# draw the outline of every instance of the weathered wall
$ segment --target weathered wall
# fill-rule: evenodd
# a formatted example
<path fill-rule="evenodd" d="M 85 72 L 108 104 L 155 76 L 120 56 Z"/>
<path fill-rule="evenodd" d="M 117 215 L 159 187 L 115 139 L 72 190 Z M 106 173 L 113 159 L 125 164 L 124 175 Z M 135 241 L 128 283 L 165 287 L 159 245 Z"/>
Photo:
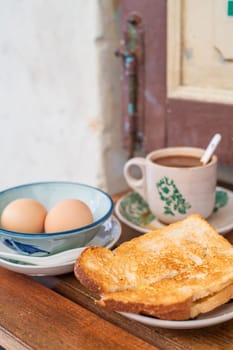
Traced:
<path fill-rule="evenodd" d="M 63 180 L 83 182 L 100 187 L 112 193 L 124 189 L 125 185 L 122 174 L 122 169 L 126 156 L 120 145 L 120 63 L 114 56 L 114 51 L 119 44 L 116 1 L 108 0 L 12 0 L 6 1 L 0 0 L 0 156 L 1 162 L 0 189 L 27 182 L 51 180 Z"/>

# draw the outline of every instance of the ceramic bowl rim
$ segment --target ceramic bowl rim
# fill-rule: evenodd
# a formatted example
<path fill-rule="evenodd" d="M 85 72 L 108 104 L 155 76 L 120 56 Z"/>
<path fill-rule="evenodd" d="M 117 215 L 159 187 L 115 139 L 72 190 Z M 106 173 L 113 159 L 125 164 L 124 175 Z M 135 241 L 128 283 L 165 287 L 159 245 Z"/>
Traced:
<path fill-rule="evenodd" d="M 35 239 L 44 238 L 53 238 L 60 237 L 58 238 L 69 236 L 76 235 L 81 232 L 93 229 L 101 224 L 107 220 L 111 215 L 113 211 L 114 205 L 113 201 L 109 194 L 102 190 L 96 187 L 89 185 L 77 182 L 65 181 L 44 181 L 40 182 L 35 182 L 19 185 L 0 191 L 0 197 L 3 193 L 12 191 L 12 190 L 24 187 L 33 186 L 52 184 L 77 185 L 84 188 L 88 188 L 102 194 L 108 199 L 110 203 L 110 207 L 108 211 L 102 217 L 95 221 L 91 224 L 84 226 L 80 228 L 70 230 L 61 232 L 57 232 L 49 234 L 44 233 L 34 234 L 22 233 L 6 230 L 0 227 L 0 235 L 3 234 L 8 237 L 9 236 L 16 238 L 31 238 Z"/>

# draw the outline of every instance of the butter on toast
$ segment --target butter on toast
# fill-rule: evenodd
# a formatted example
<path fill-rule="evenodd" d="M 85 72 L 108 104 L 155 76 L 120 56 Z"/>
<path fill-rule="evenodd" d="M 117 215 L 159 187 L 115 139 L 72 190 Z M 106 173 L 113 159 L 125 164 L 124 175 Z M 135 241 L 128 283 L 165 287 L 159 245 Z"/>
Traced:
<path fill-rule="evenodd" d="M 229 301 L 233 296 L 233 246 L 199 215 L 193 214 L 183 220 L 149 233 L 144 234 L 127 242 L 123 243 L 113 251 L 102 247 L 89 247 L 85 249 L 75 263 L 74 273 L 83 285 L 100 297 L 95 302 L 111 310 L 130 312 L 154 316 L 162 319 L 177 320 L 183 320 L 193 318 L 201 313 L 205 313 Z"/>

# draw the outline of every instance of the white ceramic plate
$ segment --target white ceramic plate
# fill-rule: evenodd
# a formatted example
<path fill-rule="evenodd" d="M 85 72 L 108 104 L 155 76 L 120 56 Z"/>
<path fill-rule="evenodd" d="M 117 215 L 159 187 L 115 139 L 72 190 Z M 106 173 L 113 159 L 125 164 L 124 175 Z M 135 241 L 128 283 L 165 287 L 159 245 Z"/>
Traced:
<path fill-rule="evenodd" d="M 75 261 L 67 263 L 62 265 L 56 266 L 38 266 L 26 264 L 25 265 L 20 263 L 12 262 L 6 260 L 0 259 L 0 266 L 12 271 L 17 272 L 28 275 L 39 276 L 50 276 L 63 274 L 68 273 L 73 271 Z M 105 224 L 101 225 L 100 231 L 97 235 L 88 245 L 102 246 L 110 248 L 118 241 L 121 235 L 121 225 L 117 219 L 112 215 L 111 221 L 107 221 Z M 11 251 L 6 247 L 5 247 L 0 241 L 0 251 Z"/>
<path fill-rule="evenodd" d="M 157 327 L 171 329 L 189 329 L 202 328 L 211 326 L 222 323 L 229 320 L 233 318 L 233 302 L 221 306 L 210 312 L 200 316 L 195 319 L 191 320 L 183 321 L 177 321 L 161 320 L 156 318 L 140 315 L 129 313 L 121 312 L 121 314 L 128 318 L 132 319 L 147 325 Z"/>
<path fill-rule="evenodd" d="M 121 221 L 130 227 L 140 232 L 145 233 L 158 228 L 165 226 L 165 225 L 158 221 L 152 213 L 151 213 L 147 203 L 146 203 L 138 193 L 134 192 L 129 193 L 118 200 L 116 204 L 115 209 L 116 214 Z M 218 232 L 224 235 L 228 232 L 233 229 L 233 192 L 227 189 L 220 187 L 216 187 L 216 194 L 215 207 L 211 216 L 207 220 Z"/>

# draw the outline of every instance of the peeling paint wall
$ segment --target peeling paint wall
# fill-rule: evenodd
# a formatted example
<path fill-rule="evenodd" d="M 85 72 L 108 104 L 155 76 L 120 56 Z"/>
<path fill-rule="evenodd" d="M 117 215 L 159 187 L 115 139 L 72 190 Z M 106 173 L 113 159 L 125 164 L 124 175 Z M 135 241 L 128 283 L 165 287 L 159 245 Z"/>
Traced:
<path fill-rule="evenodd" d="M 120 144 L 120 61 L 115 58 L 114 53 L 119 44 L 119 33 L 116 8 L 117 1 L 107 0 L 12 0 L 6 1 L 0 0 L 0 154 L 1 162 L 0 189 L 28 182 L 54 180 L 77 181 L 100 187 L 111 193 L 120 191 L 126 187 L 123 178 L 122 171 L 126 156 Z"/>

